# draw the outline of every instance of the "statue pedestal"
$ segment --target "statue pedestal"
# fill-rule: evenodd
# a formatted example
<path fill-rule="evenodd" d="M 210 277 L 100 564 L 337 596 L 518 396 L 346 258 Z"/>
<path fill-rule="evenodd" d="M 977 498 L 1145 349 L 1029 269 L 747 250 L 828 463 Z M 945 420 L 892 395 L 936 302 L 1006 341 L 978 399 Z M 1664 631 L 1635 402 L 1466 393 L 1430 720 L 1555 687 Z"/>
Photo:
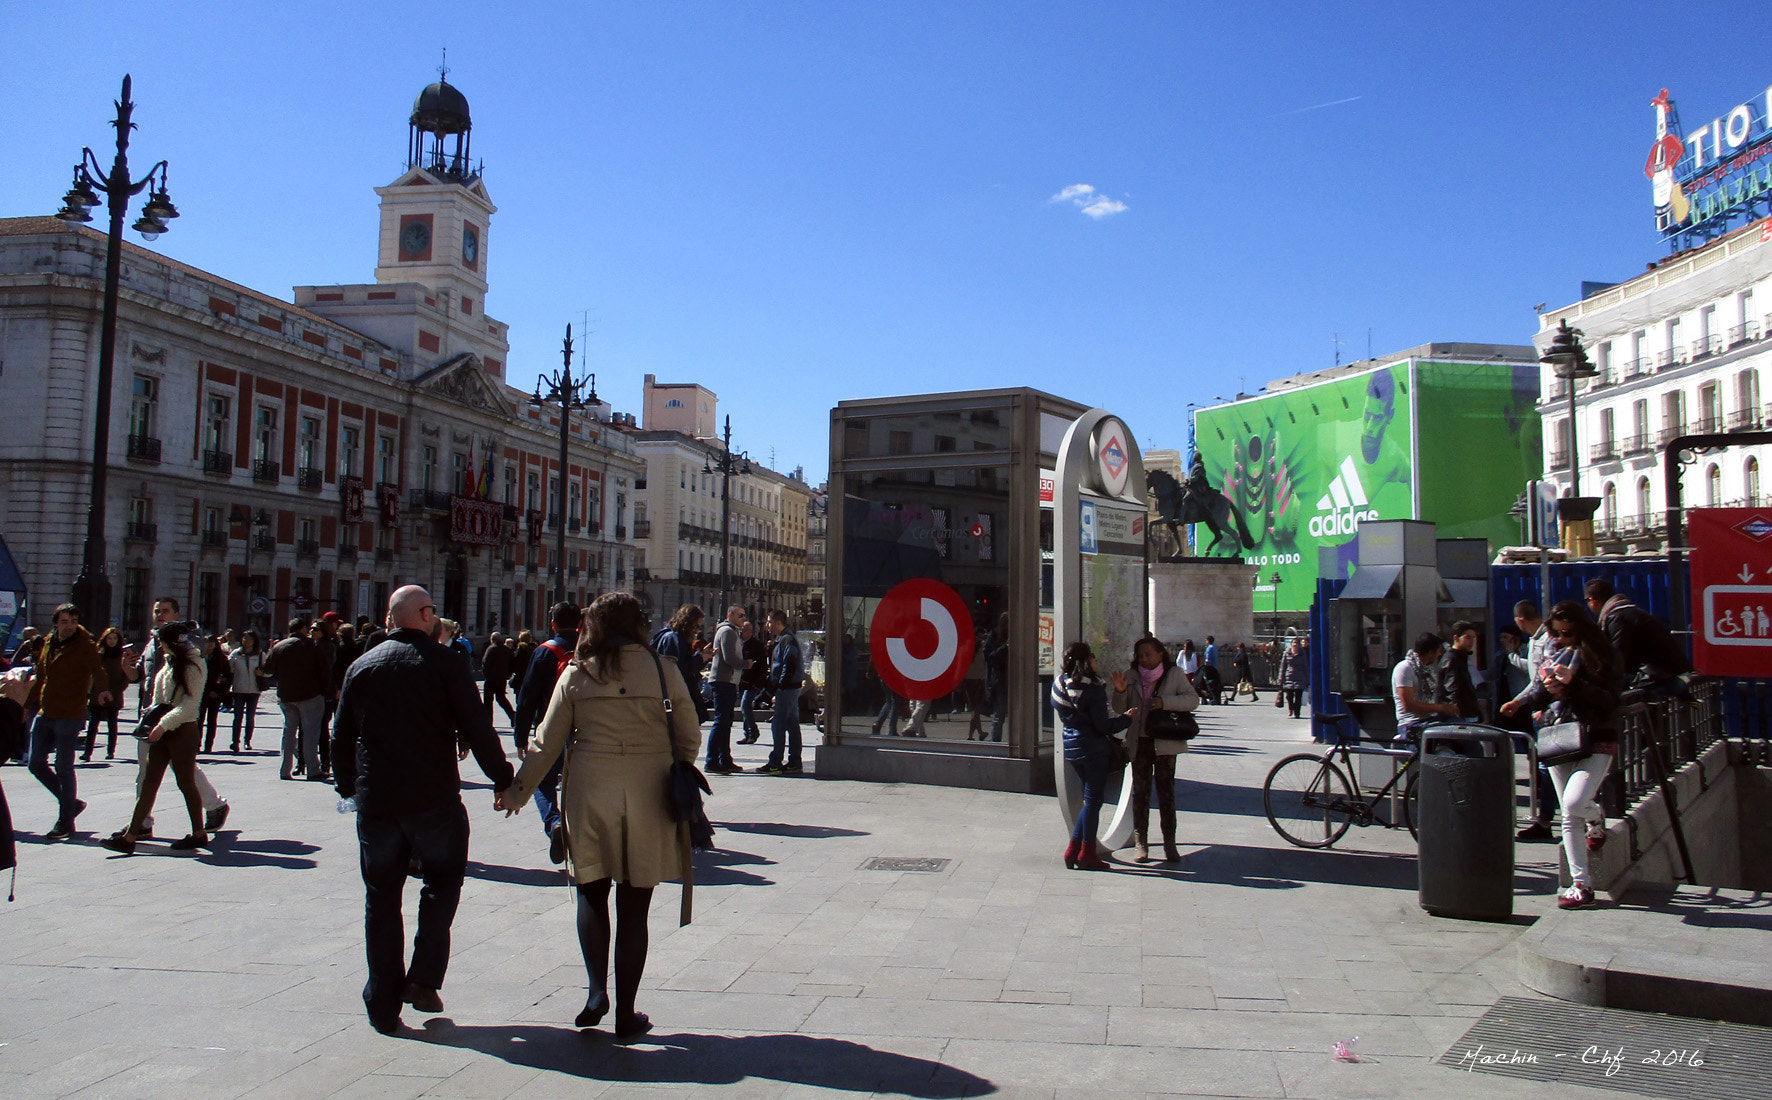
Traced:
<path fill-rule="evenodd" d="M 1228 643 L 1255 641 L 1252 581 L 1258 570 L 1238 559 L 1195 558 L 1177 562 L 1162 562 L 1149 565 L 1151 631 L 1174 651 L 1184 639 L 1192 638 L 1197 649 L 1203 649 L 1207 634 L 1215 635 L 1221 650 L 1221 666 L 1227 668 L 1221 649 Z"/>

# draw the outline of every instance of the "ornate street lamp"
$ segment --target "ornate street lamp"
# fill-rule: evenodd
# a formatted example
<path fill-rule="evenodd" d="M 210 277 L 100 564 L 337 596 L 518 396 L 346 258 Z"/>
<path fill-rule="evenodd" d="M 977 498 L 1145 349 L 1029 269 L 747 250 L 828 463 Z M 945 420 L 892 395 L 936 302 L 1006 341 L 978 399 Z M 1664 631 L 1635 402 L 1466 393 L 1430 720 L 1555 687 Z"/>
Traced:
<path fill-rule="evenodd" d="M 563 365 L 562 370 L 540 376 L 530 404 L 538 409 L 552 403 L 560 407 L 560 429 L 559 492 L 553 504 L 558 510 L 555 516 L 556 542 L 552 571 L 554 578 L 554 604 L 565 601 L 565 545 L 568 481 L 568 452 L 571 411 L 597 406 L 599 402 L 595 389 L 595 375 L 592 371 L 586 378 L 575 380 L 571 372 L 573 345 L 570 322 L 566 328 L 563 349 Z M 544 381 L 548 384 L 548 392 L 544 395 L 541 388 Z M 581 393 L 588 384 L 589 395 Z"/>
<path fill-rule="evenodd" d="M 116 149 L 111 169 L 107 174 L 90 148 L 84 148 L 63 206 L 56 216 L 71 225 L 91 222 L 90 210 L 100 204 L 99 193 L 104 193 L 109 216 L 101 330 L 87 525 L 80 572 L 73 586 L 73 602 L 81 609 L 83 621 L 103 627 L 111 622 L 111 586 L 107 574 L 104 524 L 110 415 L 120 278 L 122 230 L 130 199 L 158 181 L 133 228 L 150 242 L 168 230 L 167 222 L 179 216 L 167 193 L 167 161 L 159 161 L 139 182 L 131 179 L 127 156 L 133 108 L 130 76 L 125 75 L 116 105 Z"/>
<path fill-rule="evenodd" d="M 735 455 L 731 448 L 731 431 L 730 414 L 724 420 L 723 451 L 717 460 L 711 460 L 704 455 L 704 473 L 711 474 L 718 471 L 721 476 L 722 527 L 721 534 L 721 598 L 717 616 L 723 619 L 730 602 L 730 553 L 731 539 L 730 516 L 730 480 L 735 468 L 743 477 L 752 473 L 748 453 L 740 452 Z"/>
<path fill-rule="evenodd" d="M 1556 377 L 1564 381 L 1568 395 L 1569 456 L 1572 492 L 1558 501 L 1558 512 L 1567 533 L 1566 548 L 1577 556 L 1593 553 L 1592 517 L 1600 502 L 1599 498 L 1582 497 L 1580 491 L 1580 466 L 1576 414 L 1576 388 L 1579 380 L 1595 376 L 1599 373 L 1589 360 L 1581 342 L 1582 331 L 1570 328 L 1567 318 L 1562 318 L 1549 348 L 1541 357 L 1541 362 L 1549 366 Z"/>

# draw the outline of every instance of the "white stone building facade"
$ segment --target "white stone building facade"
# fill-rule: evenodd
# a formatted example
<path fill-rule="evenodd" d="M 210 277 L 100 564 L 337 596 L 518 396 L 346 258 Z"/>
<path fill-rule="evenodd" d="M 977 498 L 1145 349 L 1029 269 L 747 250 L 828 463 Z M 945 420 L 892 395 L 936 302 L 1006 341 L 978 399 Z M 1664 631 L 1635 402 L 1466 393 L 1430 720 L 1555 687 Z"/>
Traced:
<path fill-rule="evenodd" d="M 1574 452 L 1571 443 L 1567 384 L 1546 370 L 1540 404 L 1544 428 L 1546 477 L 1557 485 L 1559 496 L 1570 492 L 1572 465 L 1580 468 L 1580 494 L 1601 499 L 1594 526 L 1601 552 L 1655 551 L 1665 546 L 1667 501 L 1662 448 L 1681 434 L 1754 432 L 1772 421 L 1766 386 L 1772 379 L 1772 240 L 1760 223 L 1657 263 L 1643 275 L 1595 292 L 1573 305 L 1543 312 L 1535 345 L 1544 352 L 1562 319 L 1578 330 L 1599 375 L 1576 384 Z M 1765 505 L 1770 499 L 1764 477 L 1772 446 L 1732 446 L 1699 455 L 1683 469 L 1682 496 L 1685 506 Z"/>

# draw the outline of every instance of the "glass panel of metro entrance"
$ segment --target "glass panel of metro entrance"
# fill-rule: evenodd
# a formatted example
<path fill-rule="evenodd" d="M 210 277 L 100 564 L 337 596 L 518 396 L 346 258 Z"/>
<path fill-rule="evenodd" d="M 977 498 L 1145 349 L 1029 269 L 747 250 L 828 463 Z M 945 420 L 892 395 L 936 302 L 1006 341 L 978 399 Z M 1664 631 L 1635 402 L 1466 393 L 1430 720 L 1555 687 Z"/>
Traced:
<path fill-rule="evenodd" d="M 870 472 L 850 476 L 844 481 L 843 623 L 845 660 L 842 729 L 844 735 L 990 741 L 1003 735 L 994 698 L 987 695 L 985 651 L 1008 606 L 1009 549 L 1005 544 L 1010 482 L 1008 465 Z M 932 578 L 954 589 L 969 610 L 975 652 L 963 680 L 954 690 L 935 700 L 909 700 L 893 692 L 880 678 L 871 649 L 870 626 L 881 599 L 898 584 L 911 578 Z M 904 438 L 881 432 L 876 442 L 902 447 Z M 893 425 L 893 432 L 910 432 L 910 426 Z"/>

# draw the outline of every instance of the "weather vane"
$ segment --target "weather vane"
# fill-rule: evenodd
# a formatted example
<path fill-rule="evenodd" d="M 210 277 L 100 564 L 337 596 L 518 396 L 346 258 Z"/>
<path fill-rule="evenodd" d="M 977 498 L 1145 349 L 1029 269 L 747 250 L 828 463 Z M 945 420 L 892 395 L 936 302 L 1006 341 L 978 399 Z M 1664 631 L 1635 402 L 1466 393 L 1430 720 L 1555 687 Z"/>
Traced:
<path fill-rule="evenodd" d="M 445 82 L 449 70 L 447 66 L 447 49 L 445 46 L 442 51 L 442 62 L 438 68 L 440 79 Z"/>

